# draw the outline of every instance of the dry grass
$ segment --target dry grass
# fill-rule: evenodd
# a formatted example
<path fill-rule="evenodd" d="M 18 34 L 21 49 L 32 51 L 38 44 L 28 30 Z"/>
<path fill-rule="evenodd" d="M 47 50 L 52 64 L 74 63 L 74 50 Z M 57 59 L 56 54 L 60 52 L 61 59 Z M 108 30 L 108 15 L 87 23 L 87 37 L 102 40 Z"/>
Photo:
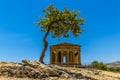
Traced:
<path fill-rule="evenodd" d="M 82 75 L 89 77 L 91 77 L 95 79 L 102 80 L 120 80 L 120 73 L 109 72 L 107 71 L 99 70 L 95 69 L 81 68 L 65 68 L 68 70 L 72 72 L 81 73 L 82 73 Z"/>

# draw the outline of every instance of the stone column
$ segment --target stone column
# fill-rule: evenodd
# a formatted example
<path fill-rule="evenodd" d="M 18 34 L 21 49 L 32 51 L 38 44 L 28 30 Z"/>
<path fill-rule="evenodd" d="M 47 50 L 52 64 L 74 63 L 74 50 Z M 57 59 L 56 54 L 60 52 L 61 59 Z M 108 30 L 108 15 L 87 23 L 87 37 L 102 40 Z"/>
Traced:
<path fill-rule="evenodd" d="M 58 51 L 56 51 L 55 56 L 55 64 L 58 64 Z"/>
<path fill-rule="evenodd" d="M 69 60 L 69 64 L 71 63 L 70 56 L 70 52 L 69 54 L 70 50 L 68 50 Z"/>
<path fill-rule="evenodd" d="M 78 54 L 78 64 L 82 65 L 81 64 L 81 57 L 80 53 L 81 55 L 80 51 L 81 52 L 79 48 L 78 52 L 79 56 Z"/>
<path fill-rule="evenodd" d="M 69 50 L 69 64 L 71 64 L 71 54 Z"/>
<path fill-rule="evenodd" d="M 72 64 L 72 52 L 71 51 L 69 52 L 70 56 L 70 64 Z"/>
<path fill-rule="evenodd" d="M 72 58 L 72 64 L 74 64 L 74 59 L 73 55 L 74 57 L 73 53 L 74 54 L 72 50 L 71 54 L 72 54 L 71 58 L 72 56 L 71 60 Z"/>
<path fill-rule="evenodd" d="M 61 64 L 63 64 L 63 51 L 61 49 Z"/>
<path fill-rule="evenodd" d="M 66 51 L 67 53 L 66 54 L 67 60 L 67 64 L 69 64 L 69 53 L 67 49 Z"/>
<path fill-rule="evenodd" d="M 50 46 L 50 64 L 54 63 L 52 61 L 52 48 Z"/>

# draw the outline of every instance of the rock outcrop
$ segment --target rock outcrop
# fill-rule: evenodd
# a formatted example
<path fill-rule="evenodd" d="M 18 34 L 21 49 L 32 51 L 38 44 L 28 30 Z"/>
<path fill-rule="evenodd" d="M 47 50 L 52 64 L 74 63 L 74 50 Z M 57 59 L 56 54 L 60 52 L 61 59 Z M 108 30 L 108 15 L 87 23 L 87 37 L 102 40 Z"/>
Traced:
<path fill-rule="evenodd" d="M 51 77 L 54 77 L 66 79 L 82 79 L 84 78 L 85 79 L 89 77 L 85 77 L 81 75 L 83 74 L 79 73 L 75 73 L 68 71 L 69 70 L 59 68 L 59 66 L 51 65 L 45 65 L 36 60 L 37 61 L 33 61 L 29 62 L 31 61 L 24 59 L 26 60 L 22 60 L 22 63 L 5 62 L 0 62 L 0 64 L 2 64 L 0 67 L 0 76 L 12 77 L 23 78 L 27 77 L 30 78 L 39 79 Z"/>
<path fill-rule="evenodd" d="M 55 65 L 47 65 L 43 64 L 36 60 L 34 61 L 30 61 L 25 59 L 24 61 L 23 59 L 21 63 L 9 62 L 0 62 L 0 80 L 120 80 L 120 73 L 116 73 L 104 71 L 90 68 L 83 68 L 67 67 L 63 67 Z"/>

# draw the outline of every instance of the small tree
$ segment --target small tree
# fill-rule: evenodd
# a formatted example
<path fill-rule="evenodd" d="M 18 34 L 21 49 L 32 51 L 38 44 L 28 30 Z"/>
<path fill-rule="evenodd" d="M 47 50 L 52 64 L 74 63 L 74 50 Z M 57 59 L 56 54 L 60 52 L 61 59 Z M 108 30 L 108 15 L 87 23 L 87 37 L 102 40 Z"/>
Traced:
<path fill-rule="evenodd" d="M 69 37 L 69 32 L 72 32 L 74 36 L 78 36 L 81 32 L 82 30 L 80 26 L 83 24 L 84 20 L 83 18 L 78 17 L 79 13 L 79 12 L 74 11 L 70 11 L 66 8 L 65 7 L 63 11 L 61 11 L 56 8 L 55 8 L 51 5 L 50 5 L 45 9 L 43 11 L 45 16 L 42 18 L 41 19 L 39 22 L 36 22 L 37 25 L 40 25 L 41 29 L 41 32 L 46 32 L 43 39 L 44 45 L 44 47 L 43 47 L 41 55 L 39 61 L 43 63 L 44 63 L 43 60 L 45 53 L 46 50 L 48 46 L 48 41 L 47 43 L 46 39 L 50 32 L 52 34 L 52 38 L 56 38 L 56 37 L 60 38 L 62 36 L 66 38 Z"/>
<path fill-rule="evenodd" d="M 103 70 L 108 70 L 108 69 L 107 65 L 102 62 L 99 62 L 99 68 Z"/>
<path fill-rule="evenodd" d="M 91 63 L 91 65 L 94 69 L 95 68 L 103 70 L 108 70 L 108 69 L 107 65 L 102 62 L 94 61 Z"/>
<path fill-rule="evenodd" d="M 97 68 L 99 67 L 99 62 L 98 61 L 94 61 L 91 63 L 92 67 Z"/>

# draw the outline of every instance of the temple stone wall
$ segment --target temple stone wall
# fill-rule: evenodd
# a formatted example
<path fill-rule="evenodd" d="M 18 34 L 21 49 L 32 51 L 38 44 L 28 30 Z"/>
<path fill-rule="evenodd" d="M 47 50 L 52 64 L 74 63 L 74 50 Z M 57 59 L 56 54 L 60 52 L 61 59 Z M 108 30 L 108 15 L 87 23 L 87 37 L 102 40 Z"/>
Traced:
<path fill-rule="evenodd" d="M 66 65 L 80 65 L 81 64 L 80 55 L 80 46 L 78 45 L 67 43 L 60 43 L 62 44 L 58 44 L 50 46 L 50 64 Z"/>

